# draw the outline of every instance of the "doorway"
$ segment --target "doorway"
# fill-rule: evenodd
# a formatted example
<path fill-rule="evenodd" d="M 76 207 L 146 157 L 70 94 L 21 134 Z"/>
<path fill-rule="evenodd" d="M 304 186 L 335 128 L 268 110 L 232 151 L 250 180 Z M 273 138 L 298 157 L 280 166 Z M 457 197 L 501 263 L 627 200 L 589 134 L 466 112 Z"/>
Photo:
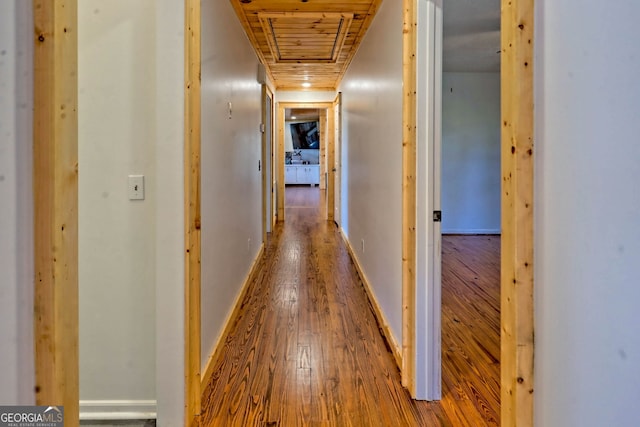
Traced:
<path fill-rule="evenodd" d="M 295 103 L 279 102 L 278 106 L 277 123 L 277 189 L 276 193 L 278 221 L 285 221 L 285 197 L 286 185 L 316 185 L 326 193 L 326 219 L 333 220 L 334 202 L 334 171 L 328 165 L 334 165 L 335 135 L 335 121 L 333 103 Z M 314 164 L 316 157 L 318 164 Z"/>
<path fill-rule="evenodd" d="M 326 161 L 326 111 L 312 108 L 285 108 L 285 115 L 284 143 L 285 157 L 284 165 L 285 173 L 285 208 L 300 207 L 320 207 L 324 198 L 326 187 L 325 175 Z"/>
<path fill-rule="evenodd" d="M 469 34 L 469 27 L 479 28 L 479 18 L 458 2 L 443 2 L 442 14 L 444 39 L 442 43 L 441 116 L 441 196 L 442 202 L 441 299 L 443 395 L 452 396 L 461 384 L 473 384 L 479 398 L 486 402 L 483 411 L 489 419 L 500 420 L 500 154 L 500 57 L 498 53 L 500 42 L 499 4 L 483 4 L 483 32 L 475 31 Z M 462 47 L 469 53 L 464 56 L 459 53 Z"/>

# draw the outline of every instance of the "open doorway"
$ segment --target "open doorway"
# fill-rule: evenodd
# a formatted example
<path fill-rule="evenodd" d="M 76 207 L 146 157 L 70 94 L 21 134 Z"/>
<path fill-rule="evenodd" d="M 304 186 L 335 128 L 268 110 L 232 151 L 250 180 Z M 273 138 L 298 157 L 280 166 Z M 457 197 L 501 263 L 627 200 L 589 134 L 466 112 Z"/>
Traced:
<path fill-rule="evenodd" d="M 334 163 L 335 123 L 333 103 L 279 103 L 277 125 L 278 132 L 277 187 L 277 193 L 278 221 L 284 221 L 287 188 L 294 189 L 302 197 L 306 192 L 310 200 L 317 200 L 327 212 L 323 215 L 328 219 L 333 219 L 333 170 L 327 166 Z"/>
<path fill-rule="evenodd" d="M 416 176 L 417 188 L 407 193 L 408 213 L 414 200 L 416 204 L 415 252 L 411 251 L 412 236 L 406 235 L 407 255 L 416 256 L 415 281 L 415 296 L 411 295 L 412 287 L 406 289 L 407 304 L 413 297 L 417 301 L 416 322 L 407 315 L 405 326 L 415 323 L 420 335 L 407 330 L 407 337 L 415 336 L 415 343 L 407 343 L 415 349 L 415 384 L 411 384 L 411 375 L 406 382 L 419 399 L 438 400 L 446 396 L 464 400 L 497 421 L 500 409 L 500 296 L 500 240 L 494 237 L 476 242 L 467 242 L 467 234 L 483 235 L 500 232 L 500 93 L 499 89 L 500 11 L 498 2 L 484 1 L 481 9 L 467 10 L 461 2 L 448 2 L 444 11 L 442 2 L 418 2 L 415 18 L 417 22 L 416 135 L 405 136 L 418 142 L 414 152 L 409 147 L 405 153 L 407 164 L 412 164 L 415 155 L 416 171 L 405 169 L 407 184 Z M 413 271 L 407 268 L 405 277 L 412 284 Z M 463 238 L 449 237 L 450 233 L 463 234 Z M 405 77 L 411 83 L 410 66 Z M 488 260 L 477 253 L 481 247 Z M 485 84 L 487 80 L 493 81 L 493 86 Z M 481 200 L 483 204 L 482 212 L 478 208 Z"/>
<path fill-rule="evenodd" d="M 489 419 L 499 423 L 500 417 L 500 234 L 501 210 L 500 83 L 500 2 L 487 0 L 475 5 L 476 10 L 471 11 L 466 3 L 454 1 L 443 4 L 443 22 L 441 108 L 441 196 L 442 216 L 441 289 L 442 359 L 443 395 L 462 394 Z M 460 390 L 473 389 L 473 393 Z"/>
<path fill-rule="evenodd" d="M 284 146 L 285 208 L 310 208 L 317 209 L 322 206 L 326 196 L 326 182 L 325 178 L 326 159 L 326 111 L 314 108 L 285 108 Z"/>

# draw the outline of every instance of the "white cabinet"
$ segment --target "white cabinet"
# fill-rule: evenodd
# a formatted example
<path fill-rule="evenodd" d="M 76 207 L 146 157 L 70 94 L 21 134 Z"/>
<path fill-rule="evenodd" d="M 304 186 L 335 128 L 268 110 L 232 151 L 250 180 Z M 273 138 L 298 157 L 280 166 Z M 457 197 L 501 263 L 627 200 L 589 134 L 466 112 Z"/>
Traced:
<path fill-rule="evenodd" d="M 297 183 L 297 166 L 285 166 L 285 184 Z"/>
<path fill-rule="evenodd" d="M 309 184 L 314 185 L 319 184 L 319 165 L 285 165 L 285 184 Z"/>

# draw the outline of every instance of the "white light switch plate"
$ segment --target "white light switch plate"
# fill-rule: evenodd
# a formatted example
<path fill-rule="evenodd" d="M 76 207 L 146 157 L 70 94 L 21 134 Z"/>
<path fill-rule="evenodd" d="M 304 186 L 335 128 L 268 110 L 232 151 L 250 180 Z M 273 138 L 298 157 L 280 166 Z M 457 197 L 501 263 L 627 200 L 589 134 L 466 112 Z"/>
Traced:
<path fill-rule="evenodd" d="M 144 175 L 128 175 L 128 186 L 129 200 L 144 200 L 145 197 L 144 192 Z"/>

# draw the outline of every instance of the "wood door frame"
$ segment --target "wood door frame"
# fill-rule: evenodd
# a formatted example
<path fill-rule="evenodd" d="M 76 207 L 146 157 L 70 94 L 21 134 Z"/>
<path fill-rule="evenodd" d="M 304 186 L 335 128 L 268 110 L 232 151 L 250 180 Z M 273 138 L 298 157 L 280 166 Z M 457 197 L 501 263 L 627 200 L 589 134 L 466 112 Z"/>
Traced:
<path fill-rule="evenodd" d="M 274 158 L 273 153 L 275 148 L 273 135 L 274 123 L 274 98 L 273 93 L 267 84 L 262 84 L 261 93 L 262 113 L 262 135 L 261 139 L 262 143 L 262 211 L 263 243 L 267 243 L 267 231 L 269 223 L 273 227 L 274 219 L 273 210 L 273 197 L 274 193 L 273 189 L 274 167 L 273 163 Z M 268 116 L 266 107 L 266 103 L 268 96 L 271 100 L 271 122 L 269 127 L 267 121 Z M 271 147 L 269 151 L 268 147 L 269 136 L 267 130 L 271 132 Z M 268 209 L 269 205 L 269 198 L 271 198 L 271 209 Z M 272 183 L 268 183 L 269 176 L 271 182 Z"/>
<path fill-rule="evenodd" d="M 277 220 L 280 222 L 285 220 L 285 201 L 284 197 L 285 193 L 284 171 L 285 153 L 284 147 L 285 123 L 285 111 L 287 108 L 298 109 L 302 108 L 324 110 L 326 111 L 327 117 L 328 129 L 324 131 L 326 139 L 327 153 L 326 164 L 331 165 L 334 161 L 334 149 L 335 151 L 334 136 L 331 132 L 331 122 L 334 121 L 333 102 L 278 102 L 277 105 L 277 154 L 276 158 L 277 178 Z M 327 168 L 327 220 L 333 220 L 334 186 L 332 182 L 333 176 L 332 168 Z M 321 144 L 323 137 L 321 128 Z M 321 175 L 320 180 L 324 179 Z"/>
<path fill-rule="evenodd" d="M 184 322 L 185 402 L 185 425 L 198 425 L 201 409 L 201 235 L 201 66 L 201 0 L 185 0 L 185 33 L 184 131 L 184 142 L 185 234 L 185 275 L 184 292 L 185 314 Z"/>
<path fill-rule="evenodd" d="M 534 323 L 533 294 L 534 290 L 533 263 L 534 232 L 533 227 L 534 181 L 534 121 L 533 98 L 534 0 L 501 0 L 501 147 L 502 181 L 501 218 L 502 227 L 501 246 L 501 425 L 524 427 L 533 425 Z M 416 221 L 416 150 L 417 146 L 416 127 L 416 44 L 418 16 L 417 0 L 403 0 L 403 238 L 403 348 L 402 381 L 415 397 L 416 345 Z"/>
<path fill-rule="evenodd" d="M 534 48 L 534 0 L 501 0 L 501 132 L 502 192 L 501 213 L 502 217 L 501 260 L 501 426 L 533 426 L 534 378 L 534 226 L 534 76 L 533 52 Z"/>
<path fill-rule="evenodd" d="M 34 230 L 34 318 L 35 400 L 38 405 L 57 405 L 65 407 L 65 425 L 76 427 L 79 423 L 79 367 L 78 248 L 78 98 L 77 57 L 78 51 L 77 0 L 33 0 L 34 31 L 34 49 L 33 176 Z"/>
<path fill-rule="evenodd" d="M 342 92 L 338 92 L 333 103 L 334 113 L 334 120 L 335 126 L 333 134 L 334 138 L 333 144 L 334 148 L 333 152 L 334 160 L 333 166 L 334 180 L 333 192 L 334 196 L 334 210 L 334 221 L 340 229 L 342 223 L 341 208 L 341 201 L 342 169 L 341 171 L 342 163 L 342 121 L 343 117 L 342 110 Z"/>

